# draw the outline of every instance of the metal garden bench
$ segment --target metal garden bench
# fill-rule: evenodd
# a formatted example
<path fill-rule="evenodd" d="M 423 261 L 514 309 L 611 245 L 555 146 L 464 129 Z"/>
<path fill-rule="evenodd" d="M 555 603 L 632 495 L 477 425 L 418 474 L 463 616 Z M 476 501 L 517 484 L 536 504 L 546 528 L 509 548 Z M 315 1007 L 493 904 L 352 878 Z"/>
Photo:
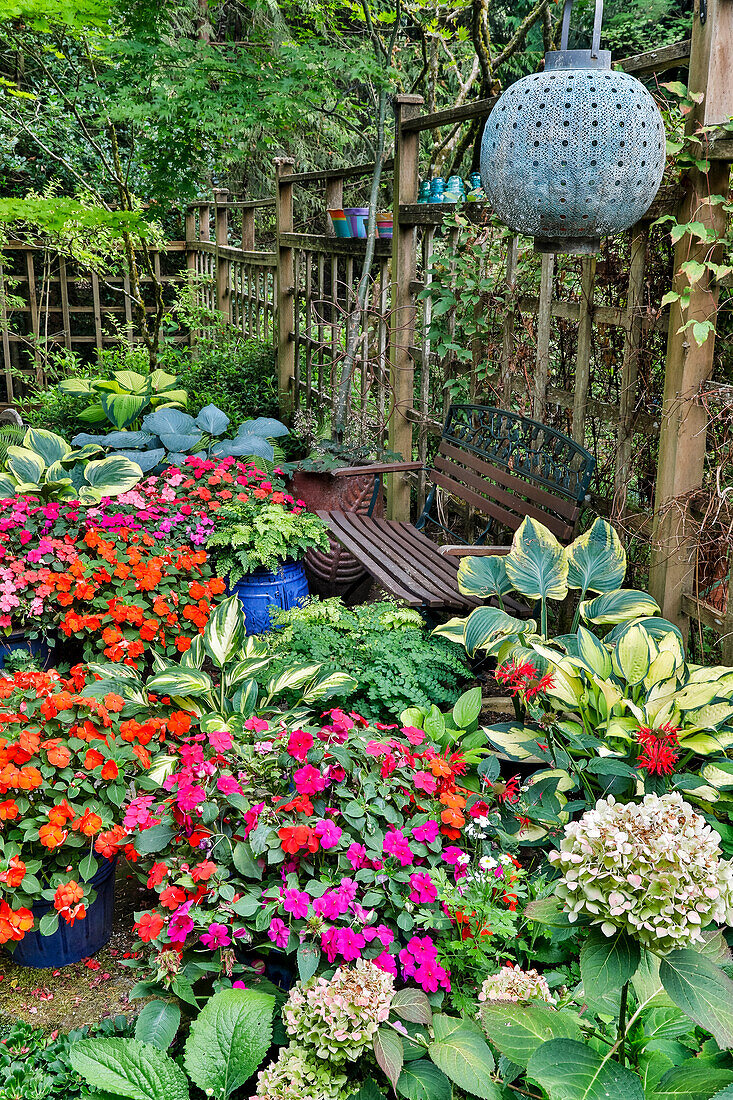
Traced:
<path fill-rule="evenodd" d="M 327 511 L 317 512 L 335 538 L 352 553 L 380 586 L 412 606 L 464 610 L 480 605 L 482 600 L 460 593 L 456 578 L 460 556 L 508 552 L 509 546 L 487 546 L 486 540 L 504 530 L 514 533 L 526 515 L 541 521 L 562 543 L 571 541 L 596 463 L 591 453 L 559 431 L 511 412 L 487 406 L 452 405 L 448 412 L 439 449 L 426 477 L 432 486 L 417 524 L 379 519 L 371 514 L 384 473 L 422 469 L 421 463 L 409 462 L 334 470 L 334 476 L 375 475 L 375 491 L 368 514 Z M 449 524 L 450 501 L 454 500 L 480 517 L 480 530 L 474 545 L 456 544 L 457 536 Z M 439 546 L 424 532 L 428 532 L 449 543 Z"/>

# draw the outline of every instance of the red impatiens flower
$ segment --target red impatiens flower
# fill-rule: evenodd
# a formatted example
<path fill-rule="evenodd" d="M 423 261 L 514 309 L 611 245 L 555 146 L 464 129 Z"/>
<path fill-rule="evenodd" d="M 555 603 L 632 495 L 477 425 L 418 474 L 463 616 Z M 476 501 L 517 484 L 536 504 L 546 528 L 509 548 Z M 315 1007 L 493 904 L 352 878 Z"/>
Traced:
<path fill-rule="evenodd" d="M 156 939 L 159 935 L 165 923 L 165 921 L 160 914 L 153 912 L 145 912 L 133 926 L 140 939 L 146 943 Z"/>

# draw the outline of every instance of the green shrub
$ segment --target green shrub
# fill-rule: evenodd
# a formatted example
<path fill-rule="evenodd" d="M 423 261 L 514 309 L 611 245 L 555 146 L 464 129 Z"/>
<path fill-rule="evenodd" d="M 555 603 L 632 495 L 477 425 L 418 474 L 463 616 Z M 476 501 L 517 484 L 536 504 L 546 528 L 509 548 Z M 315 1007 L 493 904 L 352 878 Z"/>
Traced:
<path fill-rule="evenodd" d="M 313 600 L 303 607 L 273 614 L 273 625 L 281 628 L 266 636 L 272 652 L 282 660 L 282 668 L 268 668 L 268 677 L 276 676 L 294 662 L 321 663 L 326 671 L 340 671 L 352 675 L 357 685 L 352 694 L 344 696 L 344 705 L 372 718 L 395 717 L 410 706 L 426 707 L 452 704 L 471 674 L 466 662 L 448 642 L 430 636 L 418 611 L 387 601 L 348 608 L 337 598 L 323 601 Z"/>
<path fill-rule="evenodd" d="M 224 325 L 212 335 L 197 342 L 195 353 L 183 366 L 179 366 L 179 383 L 189 394 L 188 411 L 194 415 L 208 404 L 214 404 L 228 415 L 233 424 L 258 416 L 279 417 L 274 347 L 269 344 L 253 339 L 246 339 Z"/>

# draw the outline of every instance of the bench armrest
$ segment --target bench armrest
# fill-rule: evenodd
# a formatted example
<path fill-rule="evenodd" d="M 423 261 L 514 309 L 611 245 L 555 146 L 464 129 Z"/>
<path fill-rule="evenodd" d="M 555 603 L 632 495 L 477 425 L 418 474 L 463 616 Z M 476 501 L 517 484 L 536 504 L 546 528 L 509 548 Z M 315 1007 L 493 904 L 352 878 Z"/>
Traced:
<path fill-rule="evenodd" d="M 419 470 L 423 468 L 423 463 L 417 462 L 383 463 L 379 463 L 363 466 L 347 467 L 331 470 L 330 473 L 335 477 L 375 475 L 404 471 Z"/>
<path fill-rule="evenodd" d="M 448 556 L 462 557 L 471 556 L 507 555 L 510 551 L 512 546 L 488 546 L 480 545 L 476 546 L 466 545 L 445 545 L 438 548 L 441 554 Z"/>

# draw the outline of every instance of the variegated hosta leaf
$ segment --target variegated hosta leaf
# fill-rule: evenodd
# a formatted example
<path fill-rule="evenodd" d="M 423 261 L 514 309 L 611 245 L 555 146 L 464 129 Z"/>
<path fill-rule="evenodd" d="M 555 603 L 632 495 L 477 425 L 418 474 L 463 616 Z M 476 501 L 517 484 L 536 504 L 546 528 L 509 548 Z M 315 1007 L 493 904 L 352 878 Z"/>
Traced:
<path fill-rule="evenodd" d="M 465 633 L 466 617 L 453 617 L 445 623 L 438 626 L 432 632 L 432 636 L 438 636 L 445 637 L 458 644 L 464 644 Z"/>
<path fill-rule="evenodd" d="M 611 675 L 612 667 L 611 656 L 609 651 L 602 641 L 586 628 L 581 626 L 577 632 L 577 642 L 578 654 L 584 663 L 593 673 L 606 679 Z"/>
<path fill-rule="evenodd" d="M 536 632 L 536 623 L 532 620 L 523 620 L 513 617 L 501 609 L 487 606 L 474 609 L 466 621 L 464 639 L 467 652 L 472 655 L 479 649 L 486 649 L 498 642 L 502 642 L 508 637 Z"/>
<path fill-rule="evenodd" d="M 733 730 L 723 729 L 714 733 L 680 730 L 678 734 L 678 741 L 685 751 L 693 751 L 701 755 L 709 755 L 716 752 L 723 752 L 733 744 Z"/>
<path fill-rule="evenodd" d="M 205 658 L 205 652 L 203 638 L 201 635 L 196 635 L 191 641 L 191 645 L 187 651 L 183 653 L 180 660 L 180 664 L 184 667 L 201 668 Z"/>
<path fill-rule="evenodd" d="M 507 575 L 506 566 L 506 558 L 502 555 L 493 555 L 489 556 L 470 556 L 462 558 L 457 575 L 458 585 L 461 593 L 487 598 L 494 596 L 501 597 L 508 594 L 513 590 L 513 586 Z"/>
<path fill-rule="evenodd" d="M 635 685 L 640 683 L 648 673 L 650 665 L 650 638 L 642 626 L 636 626 L 624 634 L 614 648 L 612 655 L 614 671 L 630 685 Z"/>
<path fill-rule="evenodd" d="M 219 668 L 223 669 L 239 649 L 245 633 L 244 609 L 238 596 L 232 596 L 222 602 L 216 607 L 207 624 L 203 636 L 205 650 Z"/>
<path fill-rule="evenodd" d="M 722 790 L 733 790 L 733 761 L 729 760 L 717 760 L 704 765 L 701 771 L 702 777 L 711 785 Z"/>
<path fill-rule="evenodd" d="M 580 615 L 585 621 L 600 625 L 608 625 L 621 623 L 644 616 L 652 616 L 659 612 L 659 606 L 646 592 L 630 589 L 617 589 L 580 603 Z"/>
<path fill-rule="evenodd" d="M 647 673 L 644 679 L 644 685 L 649 689 L 655 686 L 671 679 L 674 675 L 676 668 L 676 661 L 674 652 L 659 652 L 657 656 L 652 660 Z"/>
<path fill-rule="evenodd" d="M 553 534 L 541 523 L 526 517 L 514 535 L 511 552 L 505 558 L 507 575 L 515 590 L 530 599 L 561 600 L 566 597 L 568 589 L 568 563 L 563 548 Z"/>
<path fill-rule="evenodd" d="M 725 701 L 719 701 L 703 707 L 699 710 L 686 713 L 686 725 L 690 724 L 700 730 L 716 730 L 733 716 L 733 705 Z"/>
<path fill-rule="evenodd" d="M 686 711 L 697 710 L 708 705 L 714 699 L 718 697 L 718 684 L 714 682 L 705 682 L 689 683 L 678 691 L 675 697 L 675 704 L 680 711 Z"/>
<path fill-rule="evenodd" d="M 513 760 L 526 760 L 534 757 L 536 749 L 536 739 L 539 731 L 528 729 L 515 723 L 499 723 L 488 727 L 484 727 L 483 731 L 491 745 L 499 751 L 504 753 Z"/>
<path fill-rule="evenodd" d="M 597 518 L 589 530 L 577 538 L 565 549 L 568 565 L 568 588 L 579 589 L 584 595 L 587 591 L 604 592 L 618 589 L 622 584 L 626 571 L 626 553 L 618 535 L 610 524 L 601 518 Z"/>
<path fill-rule="evenodd" d="M 277 678 L 270 681 L 267 687 L 269 698 L 283 691 L 300 688 L 321 670 L 321 664 L 296 666 L 285 671 Z"/>
<path fill-rule="evenodd" d="M 180 697 L 199 696 L 211 692 L 213 688 L 213 683 L 209 675 L 202 670 L 178 666 L 174 666 L 153 676 L 147 683 L 148 690 L 159 694 L 175 695 Z"/>

